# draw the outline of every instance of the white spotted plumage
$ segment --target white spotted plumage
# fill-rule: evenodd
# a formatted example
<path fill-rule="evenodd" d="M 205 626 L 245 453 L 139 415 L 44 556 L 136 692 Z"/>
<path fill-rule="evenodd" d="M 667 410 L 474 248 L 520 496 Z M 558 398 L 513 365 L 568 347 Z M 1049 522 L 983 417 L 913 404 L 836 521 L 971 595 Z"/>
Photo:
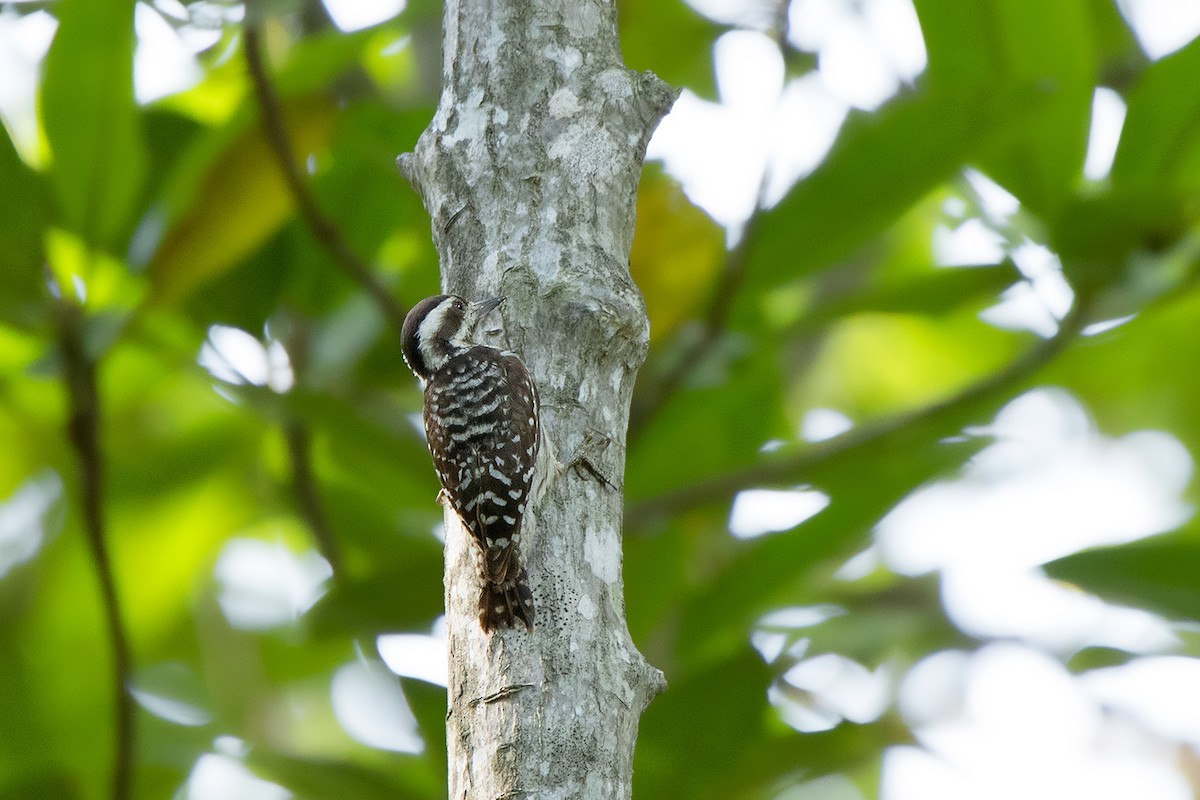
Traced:
<path fill-rule="evenodd" d="M 483 585 L 479 606 L 481 626 L 486 630 L 523 624 L 531 630 L 534 622 L 533 598 L 519 556 L 521 525 L 534 475 L 539 441 L 539 420 L 536 388 L 526 367 L 515 353 L 482 345 L 473 339 L 477 323 L 501 301 L 491 300 L 472 304 L 451 294 L 421 300 L 409 313 L 403 326 L 402 343 L 406 362 L 425 383 L 425 426 L 431 455 L 445 496 L 480 549 L 479 575 Z"/>

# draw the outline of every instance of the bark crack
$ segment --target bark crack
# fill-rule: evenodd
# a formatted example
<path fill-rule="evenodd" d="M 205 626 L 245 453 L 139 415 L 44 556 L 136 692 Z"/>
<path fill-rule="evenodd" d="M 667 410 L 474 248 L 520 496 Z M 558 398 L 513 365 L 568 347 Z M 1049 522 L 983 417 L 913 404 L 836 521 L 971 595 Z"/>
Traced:
<path fill-rule="evenodd" d="M 529 688 L 533 688 L 534 684 L 526 683 L 506 686 L 488 695 L 471 699 L 467 704 L 472 707 L 482 704 L 490 704 L 495 703 L 513 696 Z"/>

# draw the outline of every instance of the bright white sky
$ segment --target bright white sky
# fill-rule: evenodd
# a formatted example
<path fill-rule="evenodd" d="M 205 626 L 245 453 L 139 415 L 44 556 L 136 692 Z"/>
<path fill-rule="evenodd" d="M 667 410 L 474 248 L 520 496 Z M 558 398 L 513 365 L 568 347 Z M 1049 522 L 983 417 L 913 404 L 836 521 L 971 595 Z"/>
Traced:
<path fill-rule="evenodd" d="M 1166 655 L 1177 642 L 1170 625 L 1143 612 L 1117 608 L 1044 579 L 1037 565 L 1086 546 L 1137 539 L 1175 526 L 1193 513 L 1181 498 L 1194 470 L 1191 455 L 1167 432 L 1139 431 L 1111 437 L 1098 433 L 1078 399 L 1048 388 L 1028 393 L 1005 408 L 985 431 L 996 440 L 955 479 L 927 487 L 910 497 L 879 525 L 875 545 L 842 571 L 849 580 L 882 566 L 905 575 L 939 572 L 947 615 L 973 635 L 1001 640 L 978 651 L 936 653 L 904 672 L 886 666 L 872 670 L 833 653 L 804 657 L 804 644 L 781 653 L 788 634 L 838 614 L 838 609 L 784 609 L 764 619 L 752 642 L 768 660 L 786 656 L 799 662 L 784 675 L 790 684 L 812 693 L 815 703 L 801 706 L 774 688 L 771 695 L 785 720 L 802 731 L 873 719 L 895 700 L 921 746 L 894 748 L 884 758 L 881 793 L 884 800 L 1071 798 L 1182 800 L 1194 796 L 1179 765 L 1178 743 L 1200 746 L 1200 661 Z M 775 0 L 690 0 L 697 10 L 722 23 L 744 27 L 721 36 L 713 50 L 720 102 L 711 104 L 686 90 L 649 145 L 649 158 L 660 160 L 690 196 L 736 239 L 768 176 L 763 200 L 769 206 L 822 161 L 851 108 L 874 110 L 924 70 L 925 52 L 911 0 L 792 0 L 789 43 L 818 54 L 819 71 L 786 82 L 778 50 L 760 31 L 770 19 Z M 440 620 L 431 631 L 381 636 L 377 643 L 382 662 L 360 653 L 332 675 L 327 700 L 349 737 L 374 747 L 418 753 L 423 746 L 402 693 L 387 672 L 445 685 L 445 626 Z M 322 595 L 329 571 L 317 554 L 287 548 L 282 531 L 276 544 L 242 537 L 230 541 L 217 564 L 220 603 L 231 623 L 251 630 L 287 626 Z M 193 55 L 216 40 L 216 32 L 188 26 L 179 35 L 163 17 L 187 17 L 177 0 L 137 5 L 136 95 L 145 103 L 191 85 L 199 75 Z M 26 157 L 34 158 L 34 90 L 38 66 L 56 26 L 45 11 L 21 17 L 0 8 L 0 111 Z M 1052 251 L 1028 241 L 1011 254 L 1025 278 L 982 317 L 990 324 L 1050 335 L 1074 298 Z M 940 264 L 994 263 L 1004 250 L 1000 230 L 1018 208 L 1016 199 L 979 173 L 966 174 L 984 216 L 967 218 L 964 203 L 947 203 L 949 223 L 934 233 L 930 255 Z M 291 370 L 280 344 L 217 325 L 198 360 L 220 381 L 291 388 Z M 189 800 L 288 799 L 288 791 L 253 776 L 241 763 L 245 745 L 222 736 L 196 764 L 183 794 Z M 40 475 L 0 506 L 0 575 L 38 550 L 46 516 L 62 491 L 56 476 Z M 1200 34 L 1200 0 L 1116 0 L 1149 58 L 1160 58 Z M 730 532 L 745 538 L 788 529 L 822 510 L 829 500 L 817 490 L 744 492 L 731 507 Z M 1085 177 L 1099 181 L 1110 168 L 1126 107 L 1117 92 L 1097 87 Z M 1056 658 L 1088 643 L 1148 654 L 1130 664 L 1072 677 Z M 324 0 L 337 25 L 348 32 L 399 14 L 406 0 Z M 174 674 L 179 664 L 149 673 L 138 697 L 150 711 L 189 725 L 207 712 L 154 689 L 157 674 Z M 852 784 L 835 776 L 784 790 L 779 800 L 853 800 L 862 796 Z M 854 423 L 835 409 L 813 409 L 800 434 L 811 442 L 837 434 Z M 212 3 L 213 19 L 238 17 L 241 8 Z M 310 707 L 320 698 L 294 697 L 295 708 Z"/>

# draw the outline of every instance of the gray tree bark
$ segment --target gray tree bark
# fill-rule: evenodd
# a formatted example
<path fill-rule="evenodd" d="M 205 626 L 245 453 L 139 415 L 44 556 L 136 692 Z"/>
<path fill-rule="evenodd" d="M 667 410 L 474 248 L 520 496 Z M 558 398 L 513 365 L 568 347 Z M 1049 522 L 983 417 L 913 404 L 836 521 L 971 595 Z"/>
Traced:
<path fill-rule="evenodd" d="M 424 200 L 441 263 L 443 289 L 473 299 L 501 294 L 507 344 L 522 356 L 539 386 L 545 441 L 563 463 L 546 470 L 546 492 L 526 511 L 522 549 L 537 607 L 537 628 L 484 634 L 477 620 L 478 585 L 472 549 L 453 511 L 446 514 L 446 596 L 450 659 L 448 734 L 450 798 L 554 798 L 621 799 L 630 797 L 633 752 L 640 714 L 666 683 L 635 649 L 625 623 L 621 568 L 622 477 L 628 414 L 635 375 L 645 356 L 649 334 L 644 304 L 628 272 L 636 190 L 647 140 L 676 95 L 654 75 L 625 70 L 618 47 L 614 0 L 445 0 L 442 95 L 436 115 L 414 149 L 397 162 Z M 570 464 L 580 454 L 613 486 Z"/>

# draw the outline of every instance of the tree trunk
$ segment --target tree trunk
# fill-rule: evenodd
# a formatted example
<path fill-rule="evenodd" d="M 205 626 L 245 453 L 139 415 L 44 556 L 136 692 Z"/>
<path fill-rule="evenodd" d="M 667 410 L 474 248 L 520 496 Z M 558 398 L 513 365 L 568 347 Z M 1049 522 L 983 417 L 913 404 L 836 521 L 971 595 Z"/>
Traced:
<path fill-rule="evenodd" d="M 450 659 L 448 737 L 450 798 L 618 798 L 630 797 L 633 751 L 640 714 L 666 683 L 633 646 L 625 623 L 621 571 L 622 478 L 628 413 L 635 375 L 646 353 L 648 333 L 644 304 L 628 270 L 637 183 L 648 137 L 674 100 L 674 94 L 655 75 L 625 70 L 618 49 L 614 0 L 446 0 L 444 15 L 443 91 L 437 113 L 412 152 L 398 162 L 421 196 L 431 219 L 445 290 L 473 299 L 502 294 L 507 345 L 523 357 L 539 387 L 545 441 L 564 465 L 550 472 L 545 493 L 527 510 L 522 541 L 537 609 L 537 628 L 484 634 L 477 620 L 478 578 L 467 536 L 451 511 L 446 514 L 446 596 Z M 569 467 L 582 454 L 596 470 Z"/>

